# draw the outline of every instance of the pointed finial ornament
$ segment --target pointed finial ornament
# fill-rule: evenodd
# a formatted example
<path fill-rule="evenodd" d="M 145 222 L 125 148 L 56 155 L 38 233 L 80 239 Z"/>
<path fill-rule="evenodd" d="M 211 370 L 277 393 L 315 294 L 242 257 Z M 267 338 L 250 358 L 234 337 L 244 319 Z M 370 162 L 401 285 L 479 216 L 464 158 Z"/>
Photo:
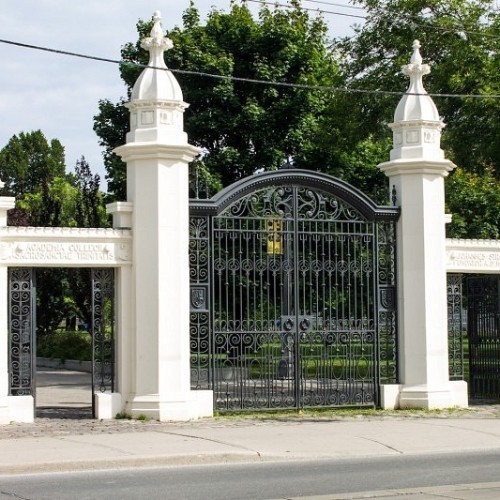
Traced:
<path fill-rule="evenodd" d="M 407 90 L 396 107 L 393 123 L 389 125 L 393 132 L 393 148 L 391 152 L 391 160 L 398 160 L 413 161 L 417 158 L 423 160 L 430 159 L 434 160 L 444 158 L 444 153 L 440 147 L 440 141 L 441 131 L 444 126 L 432 97 L 426 91 L 423 84 L 423 76 L 431 71 L 429 64 L 424 64 L 420 51 L 420 42 L 416 39 L 413 43 L 413 52 L 409 64 L 402 66 L 402 72 L 410 78 L 410 83 Z"/>
<path fill-rule="evenodd" d="M 162 24 L 162 20 L 160 11 L 155 11 L 153 18 L 154 23 L 149 37 L 144 38 L 141 42 L 141 47 L 149 51 L 150 53 L 150 58 L 148 66 L 159 68 L 167 68 L 167 67 L 164 61 L 163 53 L 173 47 L 172 41 L 164 35 Z"/>
<path fill-rule="evenodd" d="M 165 36 L 162 25 L 162 20 L 160 12 L 156 11 L 153 16 L 153 26 L 149 36 L 141 40 L 141 47 L 149 51 L 150 55 L 148 66 L 144 68 L 135 83 L 130 96 L 130 102 L 126 105 L 130 112 L 130 131 L 127 135 L 127 144 L 132 142 L 141 143 L 155 142 L 172 145 L 187 145 L 187 136 L 183 129 L 183 114 L 188 105 L 184 102 L 181 88 L 173 73 L 167 68 L 164 58 L 164 52 L 173 47 L 172 41 Z"/>
<path fill-rule="evenodd" d="M 423 76 L 429 74 L 432 68 L 427 64 L 423 64 L 423 60 L 420 51 L 420 41 L 416 40 L 413 43 L 413 52 L 409 64 L 402 66 L 402 73 L 410 77 L 410 82 L 407 90 L 398 104 L 394 117 L 394 122 L 406 121 L 419 119 L 441 121 L 436 107 L 432 99 L 428 94 L 423 85 Z"/>
<path fill-rule="evenodd" d="M 410 77 L 410 85 L 407 92 L 409 93 L 426 94 L 423 84 L 422 77 L 427 74 L 429 74 L 431 70 L 429 64 L 422 64 L 423 61 L 419 50 L 421 46 L 419 41 L 415 40 L 413 43 L 413 53 L 409 64 L 402 67 L 402 72 L 406 75 Z"/>
<path fill-rule="evenodd" d="M 413 47 L 413 53 L 410 62 L 413 64 L 422 64 L 422 58 L 419 50 L 421 46 L 419 40 L 414 40 L 412 47 Z"/>

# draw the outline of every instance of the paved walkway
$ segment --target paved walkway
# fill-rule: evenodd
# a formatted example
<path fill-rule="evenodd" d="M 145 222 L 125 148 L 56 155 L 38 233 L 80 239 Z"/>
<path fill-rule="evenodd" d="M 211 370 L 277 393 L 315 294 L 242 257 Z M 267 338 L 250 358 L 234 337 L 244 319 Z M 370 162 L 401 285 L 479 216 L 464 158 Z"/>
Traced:
<path fill-rule="evenodd" d="M 89 419 L 39 418 L 32 424 L 12 424 L 0 427 L 0 474 L 15 473 L 109 468 L 131 466 L 171 465 L 281 460 L 336 459 L 433 453 L 459 453 L 465 451 L 500 451 L 500 406 L 481 406 L 465 410 L 453 410 L 438 412 L 330 412 L 278 417 L 265 416 L 216 418 L 180 423 L 128 420 L 97 421 Z M 54 410 L 54 415 L 65 417 L 64 413 L 57 415 L 56 407 L 86 411 L 90 390 L 79 373 L 65 371 L 57 373 L 45 370 L 38 380 L 39 404 L 45 397 L 45 404 Z M 477 499 L 500 498 L 499 477 L 491 477 L 492 483 L 382 492 L 364 492 L 357 495 L 328 496 L 323 498 L 388 498 L 416 496 L 420 499 L 432 498 Z"/>
<path fill-rule="evenodd" d="M 47 418 L 69 418 L 73 419 L 92 418 L 92 413 L 91 374 L 85 372 L 47 368 L 42 368 L 37 370 L 36 385 L 36 417 Z"/>

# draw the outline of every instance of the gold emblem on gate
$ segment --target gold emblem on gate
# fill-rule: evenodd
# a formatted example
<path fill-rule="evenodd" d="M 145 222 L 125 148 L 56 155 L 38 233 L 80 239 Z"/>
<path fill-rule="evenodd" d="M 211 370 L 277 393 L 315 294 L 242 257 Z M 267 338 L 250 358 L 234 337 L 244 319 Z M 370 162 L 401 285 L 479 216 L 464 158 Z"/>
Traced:
<path fill-rule="evenodd" d="M 267 238 L 267 255 L 283 255 L 283 244 L 282 246 L 283 238 L 281 233 L 282 227 L 282 220 L 274 218 L 270 218 L 266 220 L 266 231 L 268 231 Z"/>

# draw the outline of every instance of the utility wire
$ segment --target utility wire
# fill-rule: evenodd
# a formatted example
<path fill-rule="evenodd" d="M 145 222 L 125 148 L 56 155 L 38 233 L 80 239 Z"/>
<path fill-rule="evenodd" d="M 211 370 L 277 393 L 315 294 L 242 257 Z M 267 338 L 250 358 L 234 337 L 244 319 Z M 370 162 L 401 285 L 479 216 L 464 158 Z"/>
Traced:
<path fill-rule="evenodd" d="M 321 9 L 314 9 L 305 7 L 301 7 L 301 10 L 305 10 L 309 11 L 318 12 L 322 14 L 324 13 L 331 14 L 348 17 L 363 19 L 366 19 L 366 16 L 357 15 L 353 14 L 337 12 L 333 11 L 329 11 Z M 262 0 L 245 0 L 251 2 L 262 4 L 269 5 L 276 7 L 290 8 L 294 8 L 292 5 L 266 1 Z"/>
<path fill-rule="evenodd" d="M 424 27 L 424 29 L 431 29 L 439 31 L 462 33 L 470 35 L 476 35 L 496 39 L 500 39 L 500 36 L 490 33 L 471 31 L 463 29 L 459 26 L 441 27 L 443 26 L 433 26 L 429 25 Z M 314 12 L 321 14 L 331 14 L 367 20 L 368 16 L 364 16 L 338 12 L 325 10 L 320 8 L 316 9 L 301 6 L 300 8 L 303 10 Z M 293 10 L 294 6 L 289 4 L 275 3 L 263 0 L 245 0 L 245 1 L 285 8 Z M 364 10 L 363 8 L 357 7 L 343 6 L 339 4 L 315 0 L 304 0 L 312 3 L 353 8 Z"/>
<path fill-rule="evenodd" d="M 313 3 L 320 4 L 337 7 L 359 10 L 364 11 L 364 8 L 361 7 L 348 5 L 330 2 L 315 0 L 303 0 L 309 3 Z"/>
<path fill-rule="evenodd" d="M 167 71 L 178 74 L 211 78 L 215 79 L 282 87 L 318 91 L 383 95 L 413 95 L 417 96 L 426 95 L 432 97 L 466 98 L 485 99 L 499 99 L 500 95 L 492 94 L 465 94 L 431 93 L 422 94 L 397 91 L 360 89 L 348 87 L 339 87 L 293 83 L 274 81 L 270 81 L 248 78 L 214 74 L 205 72 L 157 67 L 139 63 L 106 58 L 45 47 L 8 40 L 4 39 L 0 39 L 0 43 L 67 56 L 132 67 L 153 69 Z"/>

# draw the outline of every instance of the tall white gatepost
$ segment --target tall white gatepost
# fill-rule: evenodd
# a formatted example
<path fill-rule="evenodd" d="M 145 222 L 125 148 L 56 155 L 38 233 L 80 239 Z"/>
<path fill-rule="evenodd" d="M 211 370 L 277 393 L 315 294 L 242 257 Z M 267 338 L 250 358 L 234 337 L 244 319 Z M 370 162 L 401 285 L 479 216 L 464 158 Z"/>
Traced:
<path fill-rule="evenodd" d="M 8 323 L 9 309 L 8 274 L 8 267 L 2 264 L 0 267 L 0 344 L 3 348 L 0 348 L 0 424 L 6 424 L 13 421 L 24 422 L 32 422 L 34 419 L 34 401 L 32 396 L 9 396 L 9 328 Z M 2 196 L 0 199 L 0 227 L 7 227 L 7 211 L 15 207 L 15 198 Z M 4 187 L 4 182 L 0 181 L 0 189 Z"/>
<path fill-rule="evenodd" d="M 403 73 L 410 77 L 410 86 L 397 107 L 391 127 L 393 131 L 393 148 L 390 154 L 390 161 L 380 164 L 379 168 L 389 177 L 391 187 L 395 187 L 401 214 L 397 229 L 399 344 L 400 386 L 382 386 L 382 406 L 406 408 L 443 408 L 455 406 L 468 406 L 466 382 L 449 382 L 448 355 L 445 238 L 444 179 L 455 166 L 451 161 L 445 159 L 440 144 L 441 131 L 444 127 L 432 98 L 426 92 L 423 86 L 422 77 L 430 72 L 430 66 L 422 64 L 419 41 L 413 43 L 413 53 L 410 63 L 402 68 Z"/>
<path fill-rule="evenodd" d="M 130 373 L 120 390 L 125 410 L 135 416 L 142 415 L 163 420 L 183 420 L 213 415 L 213 399 L 211 391 L 190 391 L 190 357 L 189 334 L 190 304 L 188 247 L 189 243 L 189 213 L 188 164 L 200 151 L 189 144 L 183 126 L 183 113 L 188 106 L 184 101 L 179 84 L 164 62 L 163 52 L 172 47 L 172 42 L 164 36 L 159 12 L 155 12 L 153 28 L 150 37 L 144 39 L 140 45 L 150 52 L 150 60 L 134 86 L 128 107 L 130 112 L 130 131 L 127 135 L 127 144 L 114 150 L 127 164 L 127 200 L 126 211 L 131 214 L 133 237 L 133 267 L 130 282 L 135 289 L 135 295 L 132 299 L 132 324 L 121 352 L 130 356 Z M 115 217 L 120 217 L 121 207 L 115 207 Z"/>

